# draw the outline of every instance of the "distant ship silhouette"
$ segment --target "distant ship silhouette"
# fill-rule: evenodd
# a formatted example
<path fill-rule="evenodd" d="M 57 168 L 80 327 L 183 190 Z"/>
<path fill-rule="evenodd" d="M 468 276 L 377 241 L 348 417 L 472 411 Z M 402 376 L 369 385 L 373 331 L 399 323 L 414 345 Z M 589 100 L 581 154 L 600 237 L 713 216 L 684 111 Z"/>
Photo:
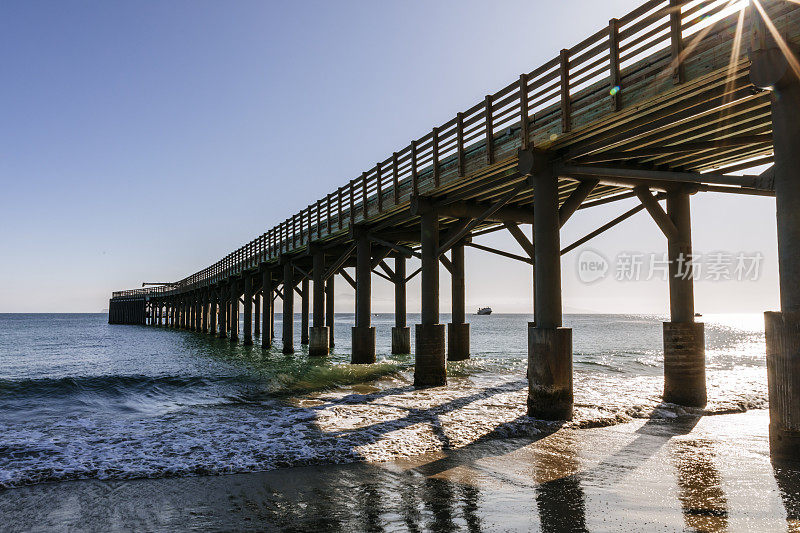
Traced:
<path fill-rule="evenodd" d="M 477 312 L 477 315 L 491 315 L 493 310 L 489 307 L 485 307 L 483 308 L 479 308 Z"/>

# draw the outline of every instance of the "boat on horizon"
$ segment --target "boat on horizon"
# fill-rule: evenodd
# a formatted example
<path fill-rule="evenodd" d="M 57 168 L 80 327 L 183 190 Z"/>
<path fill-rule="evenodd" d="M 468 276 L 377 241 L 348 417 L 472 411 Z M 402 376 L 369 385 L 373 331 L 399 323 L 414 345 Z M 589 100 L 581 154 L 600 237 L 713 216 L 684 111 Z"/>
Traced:
<path fill-rule="evenodd" d="M 477 312 L 477 315 L 491 315 L 493 311 L 490 307 L 485 307 L 483 308 L 479 308 Z"/>

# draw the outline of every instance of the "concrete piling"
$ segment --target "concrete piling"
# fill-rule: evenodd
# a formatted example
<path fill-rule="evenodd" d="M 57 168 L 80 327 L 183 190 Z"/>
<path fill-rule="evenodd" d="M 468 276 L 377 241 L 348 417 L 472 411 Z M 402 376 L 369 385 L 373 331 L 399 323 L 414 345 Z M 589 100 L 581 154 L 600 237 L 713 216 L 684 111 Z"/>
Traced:
<path fill-rule="evenodd" d="M 570 329 L 562 327 L 562 312 L 561 289 L 558 181 L 545 155 L 535 154 L 532 181 L 534 192 L 534 239 L 535 245 L 534 294 L 534 314 L 535 322 L 529 325 L 528 338 L 528 415 L 535 418 L 550 420 L 568 420 L 572 418 L 573 402 L 572 361 L 572 338 Z"/>
<path fill-rule="evenodd" d="M 237 281 L 232 281 L 230 285 L 230 295 L 228 321 L 229 327 L 229 339 L 231 343 L 237 343 L 239 338 L 239 291 L 237 285 L 238 285 Z"/>
<path fill-rule="evenodd" d="M 282 338 L 283 344 L 283 354 L 294 354 L 293 322 L 294 320 L 294 268 L 290 262 L 285 262 L 283 266 L 283 334 Z"/>
<path fill-rule="evenodd" d="M 448 361 L 460 361 L 468 359 L 470 354 L 469 324 L 466 324 L 464 246 L 462 242 L 451 248 L 451 261 L 452 267 L 451 279 L 452 301 L 452 321 L 447 325 Z"/>
<path fill-rule="evenodd" d="M 355 325 L 352 329 L 352 356 L 351 363 L 356 364 L 370 364 L 376 361 L 375 341 L 375 328 L 371 326 L 371 278 L 372 272 L 371 259 L 371 242 L 366 234 L 361 234 L 357 236 L 356 261 L 356 298 Z"/>
<path fill-rule="evenodd" d="M 273 318 L 274 314 L 273 303 L 273 298 L 274 286 L 271 272 L 265 268 L 262 272 L 262 333 L 261 338 L 262 348 L 269 349 L 272 345 L 272 341 L 274 336 L 273 331 Z"/>
<path fill-rule="evenodd" d="M 797 281 L 800 277 L 800 81 L 783 53 L 772 38 L 765 36 L 764 48 L 755 52 L 750 75 L 755 86 L 771 90 L 772 131 L 774 150 L 774 185 L 776 196 L 776 210 L 781 311 L 765 313 L 765 327 L 767 350 L 767 368 L 770 421 L 770 447 L 772 460 L 800 463 L 800 286 Z M 790 45 L 796 57 L 798 51 L 796 46 Z"/>
<path fill-rule="evenodd" d="M 692 255 L 690 211 L 690 195 L 685 189 L 677 188 L 667 193 L 667 214 L 678 232 L 668 237 L 669 281 L 670 307 L 671 321 L 663 324 L 664 368 L 664 401 L 692 407 L 704 407 L 707 402 L 707 397 L 705 377 L 704 324 L 694 322 L 694 308 L 693 281 L 690 271 L 691 267 L 689 261 Z"/>
<path fill-rule="evenodd" d="M 334 332 L 335 310 L 334 312 L 335 300 L 334 296 L 335 290 L 335 273 L 332 273 L 325 282 L 325 307 L 326 305 L 325 315 L 326 327 L 328 328 L 329 338 L 329 349 L 333 348 L 335 344 L 334 339 Z"/>
<path fill-rule="evenodd" d="M 329 353 L 329 348 L 330 336 L 328 328 L 325 324 L 325 282 L 324 278 L 325 274 L 325 256 L 323 251 L 319 250 L 314 252 L 313 259 L 313 325 L 310 331 L 310 335 L 309 356 L 327 356 Z"/>
<path fill-rule="evenodd" d="M 300 327 L 301 337 L 301 345 L 309 345 L 309 311 L 310 307 L 309 300 L 309 281 L 307 277 L 303 277 L 301 284 L 301 323 Z"/>
<path fill-rule="evenodd" d="M 439 224 L 438 215 L 433 207 L 420 201 L 421 229 L 421 258 L 422 262 L 421 283 L 421 323 L 415 326 L 415 360 L 414 383 L 415 387 L 428 387 L 445 385 L 447 381 L 445 343 L 445 326 L 439 323 Z"/>
<path fill-rule="evenodd" d="M 243 308 L 244 306 L 243 341 L 243 345 L 248 346 L 253 345 L 252 325 L 253 323 L 253 300 L 252 277 L 247 274 L 244 278 Z"/>
<path fill-rule="evenodd" d="M 392 329 L 391 335 L 392 341 L 392 354 L 411 354 L 410 329 L 407 325 L 406 278 L 406 262 L 407 258 L 403 255 L 398 255 L 395 259 L 394 263 L 395 267 L 394 271 L 395 305 L 395 325 Z"/>

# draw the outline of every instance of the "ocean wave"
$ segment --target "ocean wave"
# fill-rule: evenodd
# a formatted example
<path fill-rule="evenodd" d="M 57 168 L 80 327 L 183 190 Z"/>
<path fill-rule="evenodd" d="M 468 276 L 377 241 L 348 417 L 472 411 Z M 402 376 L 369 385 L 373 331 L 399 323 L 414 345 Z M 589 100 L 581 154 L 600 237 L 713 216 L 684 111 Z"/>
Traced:
<path fill-rule="evenodd" d="M 282 396 L 329 389 L 337 387 L 367 382 L 398 373 L 400 365 L 391 361 L 370 365 L 355 365 L 345 364 L 312 366 L 260 374 L 201 376 L 196 375 L 178 376 L 116 375 L 82 376 L 55 378 L 15 379 L 0 379 L 0 400 L 45 399 L 50 401 L 89 394 L 106 396 L 110 398 L 126 396 L 144 396 L 161 393 L 168 394 L 179 392 L 186 394 L 207 389 L 214 389 L 215 393 L 229 391 L 228 397 L 237 397 L 243 401 L 257 401 L 259 396 Z"/>
<path fill-rule="evenodd" d="M 379 462 L 468 446 L 491 439 L 534 438 L 564 425 L 526 417 L 527 381 L 518 379 L 499 381 L 494 377 L 453 378 L 446 388 L 414 390 L 409 372 L 400 372 L 365 386 L 342 387 L 313 393 L 304 393 L 267 402 L 238 405 L 235 409 L 201 406 L 186 412 L 175 412 L 155 417 L 103 420 L 87 417 L 65 417 L 47 425 L 28 424 L 21 426 L 0 423 L 0 487 L 13 487 L 42 482 L 94 478 L 103 480 L 241 473 L 318 464 L 368 461 Z M 639 418 L 667 422 L 672 419 L 739 412 L 766 407 L 766 392 L 756 384 L 746 390 L 710 388 L 711 400 L 707 409 L 693 409 L 660 402 L 660 379 L 641 378 L 630 388 L 638 393 L 619 394 L 619 388 L 631 379 L 610 377 L 604 380 L 580 378 L 576 384 L 575 418 L 566 427 L 589 429 L 626 423 Z M 369 374 L 345 366 L 334 373 L 335 379 L 359 381 Z"/>

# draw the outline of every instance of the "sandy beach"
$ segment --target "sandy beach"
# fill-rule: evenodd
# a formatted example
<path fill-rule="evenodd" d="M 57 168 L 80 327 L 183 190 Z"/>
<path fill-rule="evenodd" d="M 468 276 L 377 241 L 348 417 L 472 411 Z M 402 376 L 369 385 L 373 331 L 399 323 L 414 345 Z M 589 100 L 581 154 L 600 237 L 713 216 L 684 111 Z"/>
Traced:
<path fill-rule="evenodd" d="M 800 476 L 795 472 L 776 468 L 770 463 L 767 439 L 768 411 L 759 410 L 741 414 L 634 421 L 609 427 L 585 429 L 563 428 L 533 438 L 488 438 L 460 448 L 393 462 L 291 468 L 262 473 L 106 482 L 95 480 L 36 485 L 0 492 L 0 510 L 5 531 L 211 530 L 454 531 L 560 530 L 565 531 L 764 531 L 797 530 L 800 504 Z"/>

